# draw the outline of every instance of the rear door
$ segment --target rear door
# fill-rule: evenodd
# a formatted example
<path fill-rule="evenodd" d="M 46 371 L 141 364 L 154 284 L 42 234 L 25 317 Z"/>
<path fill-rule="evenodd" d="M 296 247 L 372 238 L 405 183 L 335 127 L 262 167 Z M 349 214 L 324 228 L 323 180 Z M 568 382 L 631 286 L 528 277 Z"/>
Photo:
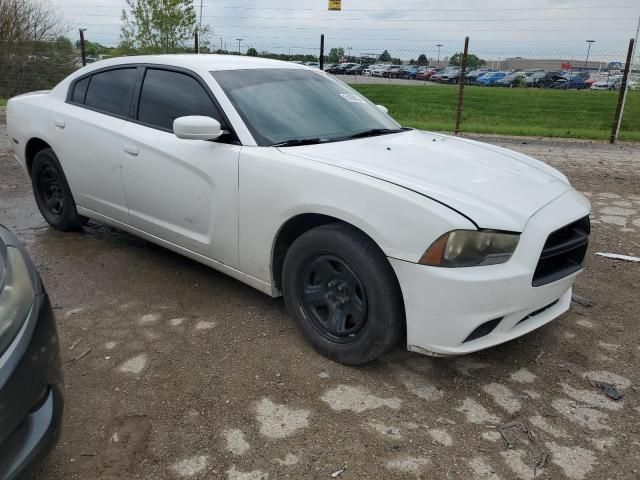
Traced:
<path fill-rule="evenodd" d="M 124 223 L 128 222 L 128 214 L 121 173 L 121 145 L 131 105 L 136 80 L 140 72 L 136 66 L 126 66 L 97 71 L 85 77 L 81 77 L 71 85 L 66 104 L 56 115 L 53 120 L 56 127 L 65 138 L 65 142 L 58 142 L 57 152 L 73 193 L 76 205 Z"/>
<path fill-rule="evenodd" d="M 173 133 L 173 120 L 181 116 L 202 115 L 216 118 L 225 130 L 230 128 L 215 99 L 202 79 L 193 73 L 182 69 L 156 66 L 146 68 L 136 98 L 132 121 L 127 125 L 126 138 L 119 146 L 131 226 L 187 249 L 231 266 L 238 265 L 237 225 L 238 219 L 238 158 L 241 147 L 231 132 L 214 141 L 178 139 Z"/>

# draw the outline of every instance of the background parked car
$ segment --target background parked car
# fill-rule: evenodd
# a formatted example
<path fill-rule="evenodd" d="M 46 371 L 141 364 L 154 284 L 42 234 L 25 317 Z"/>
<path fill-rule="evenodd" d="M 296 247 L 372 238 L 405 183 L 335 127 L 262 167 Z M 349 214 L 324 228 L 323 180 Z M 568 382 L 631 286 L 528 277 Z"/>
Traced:
<path fill-rule="evenodd" d="M 591 84 L 590 89 L 595 90 L 617 90 L 621 87 L 622 77 L 620 76 L 611 77 L 602 79 Z"/>
<path fill-rule="evenodd" d="M 439 75 L 438 81 L 441 83 L 445 83 L 452 84 L 458 83 L 460 75 L 461 69 L 458 67 L 452 67 L 447 69 Z"/>
<path fill-rule="evenodd" d="M 557 89 L 585 89 L 589 87 L 584 81 L 589 78 L 589 72 L 568 72 L 554 82 L 550 87 Z"/>
<path fill-rule="evenodd" d="M 549 87 L 553 85 L 559 78 L 562 78 L 562 72 L 554 71 L 547 71 L 540 75 L 534 75 L 531 86 L 536 87 Z"/>
<path fill-rule="evenodd" d="M 488 86 L 492 86 L 499 80 L 507 76 L 508 73 L 503 71 L 492 71 L 485 74 L 477 78 L 476 83 L 477 85 Z"/>
<path fill-rule="evenodd" d="M 387 64 L 380 64 L 373 67 L 372 68 L 372 76 L 377 77 L 382 77 L 384 76 L 384 72 L 388 69 L 389 65 Z"/>
<path fill-rule="evenodd" d="M 513 72 L 507 75 L 503 78 L 496 81 L 495 84 L 497 86 L 509 87 L 511 88 L 521 86 L 526 86 L 525 73 L 521 71 Z"/>
<path fill-rule="evenodd" d="M 367 66 L 359 64 L 361 65 L 356 65 L 345 70 L 343 74 L 354 75 L 362 75 L 364 71 L 366 67 Z"/>
<path fill-rule="evenodd" d="M 419 80 L 425 81 L 430 79 L 432 75 L 438 71 L 438 69 L 433 67 L 427 67 L 416 75 L 416 79 Z"/>
<path fill-rule="evenodd" d="M 389 65 L 383 72 L 383 77 L 388 78 L 402 78 L 401 73 L 401 69 L 403 68 L 399 65 Z"/>
<path fill-rule="evenodd" d="M 474 84 L 479 77 L 490 71 L 489 69 L 475 69 L 467 73 L 465 77 L 468 84 Z"/>

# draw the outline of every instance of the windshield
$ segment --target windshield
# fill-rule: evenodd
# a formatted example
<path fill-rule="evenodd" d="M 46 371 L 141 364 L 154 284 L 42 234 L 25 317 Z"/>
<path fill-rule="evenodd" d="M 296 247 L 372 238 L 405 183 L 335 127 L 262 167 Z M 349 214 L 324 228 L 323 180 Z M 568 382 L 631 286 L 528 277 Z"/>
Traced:
<path fill-rule="evenodd" d="M 371 130 L 399 129 L 399 125 L 356 91 L 339 81 L 319 71 L 283 68 L 279 69 L 254 69 L 217 71 L 211 72 L 251 132 L 258 145 L 267 146 L 293 140 L 316 139 L 323 141 L 337 140 Z"/>

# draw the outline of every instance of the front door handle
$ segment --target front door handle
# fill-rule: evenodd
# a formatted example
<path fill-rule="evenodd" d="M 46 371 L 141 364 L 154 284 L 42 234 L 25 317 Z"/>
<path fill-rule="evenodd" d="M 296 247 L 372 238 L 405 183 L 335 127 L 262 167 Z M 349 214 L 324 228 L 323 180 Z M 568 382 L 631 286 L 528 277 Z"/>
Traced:
<path fill-rule="evenodd" d="M 133 156 L 137 156 L 139 153 L 139 149 L 134 146 L 129 145 L 125 145 L 124 147 L 124 151 L 128 154 L 132 155 Z"/>
<path fill-rule="evenodd" d="M 54 120 L 54 125 L 59 128 L 62 129 L 66 128 L 65 127 L 65 122 L 62 120 Z"/>

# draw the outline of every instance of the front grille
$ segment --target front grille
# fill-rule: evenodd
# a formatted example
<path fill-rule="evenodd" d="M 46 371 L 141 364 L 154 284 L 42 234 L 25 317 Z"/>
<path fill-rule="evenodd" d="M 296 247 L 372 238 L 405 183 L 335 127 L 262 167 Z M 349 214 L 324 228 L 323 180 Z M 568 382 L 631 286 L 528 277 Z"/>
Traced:
<path fill-rule="evenodd" d="M 555 281 L 576 272 L 582 268 L 584 258 L 587 250 L 590 227 L 589 217 L 587 216 L 574 222 L 551 233 L 546 241 L 533 277 L 532 284 L 535 288 Z"/>

